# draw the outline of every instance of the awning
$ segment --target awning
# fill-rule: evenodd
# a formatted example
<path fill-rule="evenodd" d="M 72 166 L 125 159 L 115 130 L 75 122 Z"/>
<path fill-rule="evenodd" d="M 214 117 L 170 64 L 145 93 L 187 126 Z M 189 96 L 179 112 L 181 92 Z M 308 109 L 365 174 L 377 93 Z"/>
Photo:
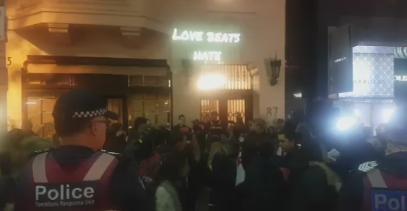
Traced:
<path fill-rule="evenodd" d="M 170 71 L 169 67 L 166 60 L 154 59 L 145 59 L 123 58 L 92 57 L 61 56 L 35 55 L 30 55 L 27 57 L 26 68 L 28 73 L 66 74 L 99 74 L 122 75 L 127 75 L 164 76 L 168 76 Z"/>
<path fill-rule="evenodd" d="M 48 64 L 27 64 L 27 73 L 65 74 L 97 74 L 120 75 L 128 75 L 132 76 L 136 75 L 153 76 L 160 76 L 164 77 L 168 75 L 169 70 L 168 67 L 151 67 L 129 66 L 119 66 L 97 65 L 70 65 Z"/>

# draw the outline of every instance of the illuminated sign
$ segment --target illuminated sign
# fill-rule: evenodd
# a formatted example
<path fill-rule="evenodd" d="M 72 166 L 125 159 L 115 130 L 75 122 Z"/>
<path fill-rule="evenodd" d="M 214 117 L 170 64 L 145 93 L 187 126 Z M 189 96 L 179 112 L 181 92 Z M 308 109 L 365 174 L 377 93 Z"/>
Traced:
<path fill-rule="evenodd" d="M 397 75 L 399 76 L 395 76 L 395 80 L 398 81 L 403 82 L 407 82 L 407 75 Z"/>
<path fill-rule="evenodd" d="M 232 33 L 205 31 L 180 30 L 174 27 L 172 38 L 172 40 L 177 41 L 201 42 L 212 43 L 240 43 L 241 39 L 241 34 L 239 33 Z"/>
<path fill-rule="evenodd" d="M 221 62 L 222 60 L 222 52 L 218 51 L 194 51 L 193 56 L 193 60 L 196 61 L 208 61 Z"/>

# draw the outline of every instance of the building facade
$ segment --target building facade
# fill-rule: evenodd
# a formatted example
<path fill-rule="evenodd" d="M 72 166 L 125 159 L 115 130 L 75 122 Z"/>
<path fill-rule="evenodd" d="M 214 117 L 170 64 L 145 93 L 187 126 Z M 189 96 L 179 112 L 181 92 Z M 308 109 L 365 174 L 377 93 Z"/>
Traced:
<path fill-rule="evenodd" d="M 68 0 L 55 1 L 35 0 L 15 0 L 8 3 L 8 36 L 7 51 L 8 65 L 7 120 L 9 128 L 22 126 L 26 122 L 32 122 L 34 131 L 46 136 L 52 133 L 52 108 L 56 98 L 64 91 L 74 88 L 89 88 L 109 98 L 109 108 L 119 113 L 122 122 L 128 127 L 137 116 L 145 116 L 156 124 L 172 123 L 180 113 L 186 115 L 188 121 L 207 118 L 210 113 L 216 112 L 221 120 L 233 120 L 240 114 L 247 120 L 257 117 L 284 117 L 285 81 L 284 76 L 285 40 L 285 0 L 260 0 L 255 3 L 243 0 L 202 0 L 191 2 L 180 0 Z M 277 83 L 270 82 L 272 78 L 279 79 Z"/>

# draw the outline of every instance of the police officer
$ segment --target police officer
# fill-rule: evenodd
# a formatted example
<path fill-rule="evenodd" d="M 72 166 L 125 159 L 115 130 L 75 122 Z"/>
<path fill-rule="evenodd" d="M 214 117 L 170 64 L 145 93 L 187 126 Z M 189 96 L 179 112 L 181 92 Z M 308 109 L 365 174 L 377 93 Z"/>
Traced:
<path fill-rule="evenodd" d="M 15 207 L 17 211 L 44 210 L 112 210 L 116 209 L 129 210 L 139 207 L 137 210 L 149 210 L 145 204 L 149 201 L 137 178 L 134 164 L 126 160 L 119 160 L 115 155 L 100 151 L 105 143 L 107 126 L 110 117 L 114 117 L 113 113 L 108 111 L 106 100 L 89 92 L 81 90 L 74 90 L 62 95 L 57 101 L 53 113 L 56 132 L 60 142 L 60 147 L 35 155 L 22 174 L 21 178 L 17 182 L 15 197 Z"/>
<path fill-rule="evenodd" d="M 398 112 L 391 124 L 386 127 L 382 137 L 386 144 L 384 158 L 377 161 L 373 161 L 361 164 L 357 172 L 348 179 L 343 188 L 341 202 L 341 210 L 351 211 L 355 210 L 372 211 L 380 210 L 385 211 L 389 210 L 396 211 L 403 211 L 407 210 L 407 119 L 405 103 L 399 103 L 398 108 Z"/>

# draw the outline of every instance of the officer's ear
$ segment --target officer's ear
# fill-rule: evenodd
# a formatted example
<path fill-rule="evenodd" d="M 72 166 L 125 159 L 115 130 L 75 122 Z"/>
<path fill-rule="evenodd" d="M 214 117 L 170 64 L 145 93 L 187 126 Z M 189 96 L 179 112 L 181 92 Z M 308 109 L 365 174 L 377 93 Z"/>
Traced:
<path fill-rule="evenodd" d="M 98 129 L 97 125 L 94 121 L 90 121 L 89 126 L 89 133 L 92 135 L 96 135 L 99 129 Z"/>

